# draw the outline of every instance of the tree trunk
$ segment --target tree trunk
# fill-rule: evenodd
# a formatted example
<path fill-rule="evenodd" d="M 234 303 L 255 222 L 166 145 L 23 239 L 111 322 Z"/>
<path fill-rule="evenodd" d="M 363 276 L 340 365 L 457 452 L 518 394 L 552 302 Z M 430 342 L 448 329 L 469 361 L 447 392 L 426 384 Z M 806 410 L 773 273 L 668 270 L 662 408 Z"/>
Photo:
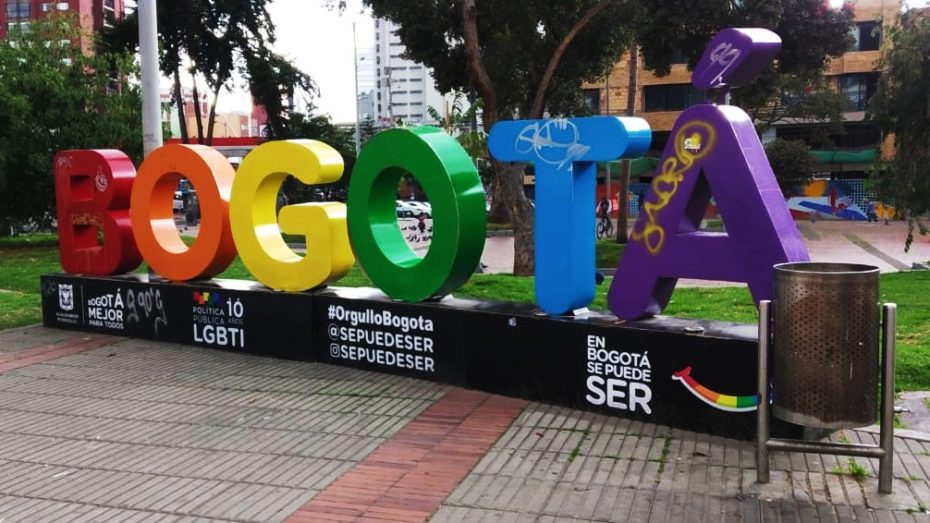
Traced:
<path fill-rule="evenodd" d="M 533 242 L 534 220 L 534 210 L 523 193 L 523 179 L 524 163 L 506 164 L 497 161 L 493 162 L 495 173 L 493 206 L 506 211 L 514 228 L 514 275 L 532 275 L 534 271 L 534 246 Z M 484 103 L 483 120 L 484 129 L 488 134 L 499 118 L 496 87 L 485 69 L 481 52 L 477 27 L 477 9 L 474 0 L 463 0 L 462 6 L 463 20 L 462 25 L 468 71 Z"/>
<path fill-rule="evenodd" d="M 174 74 L 174 95 L 178 111 L 178 117 L 182 143 L 186 144 L 190 141 L 186 118 L 183 94 L 181 85 L 179 69 L 175 69 Z"/>
<path fill-rule="evenodd" d="M 514 261 L 513 274 L 519 276 L 530 276 L 534 274 L 535 263 L 534 256 L 534 235 L 535 209 L 526 198 L 523 191 L 523 175 L 525 168 L 525 163 L 510 163 L 494 162 L 497 179 L 498 192 L 502 200 L 510 204 L 506 209 L 514 226 Z"/>
<path fill-rule="evenodd" d="M 503 194 L 502 185 L 499 181 L 501 176 L 500 172 L 495 168 L 495 179 L 490 188 L 492 199 L 488 217 L 489 223 L 502 224 L 511 223 L 505 196 Z"/>
<path fill-rule="evenodd" d="M 196 81 L 196 77 L 193 71 L 190 72 L 193 80 L 193 86 L 194 112 L 198 135 L 197 144 L 204 144 L 204 134 L 202 116 L 199 93 Z"/>
<path fill-rule="evenodd" d="M 219 93 L 223 85 L 221 85 L 214 90 L 214 98 L 211 104 L 209 114 L 207 136 L 205 144 L 212 147 L 216 118 L 216 108 L 217 106 Z M 229 135 L 229 131 L 227 127 L 227 136 Z"/>
<path fill-rule="evenodd" d="M 628 222 L 627 217 L 629 205 L 628 197 L 629 191 L 631 168 L 631 160 L 627 159 L 622 162 L 622 171 L 619 182 L 618 205 L 618 210 L 617 243 L 625 245 L 628 241 Z M 630 50 L 630 58 L 628 88 L 627 106 L 626 115 L 630 117 L 635 116 L 635 104 L 638 79 L 638 46 L 634 41 Z"/>

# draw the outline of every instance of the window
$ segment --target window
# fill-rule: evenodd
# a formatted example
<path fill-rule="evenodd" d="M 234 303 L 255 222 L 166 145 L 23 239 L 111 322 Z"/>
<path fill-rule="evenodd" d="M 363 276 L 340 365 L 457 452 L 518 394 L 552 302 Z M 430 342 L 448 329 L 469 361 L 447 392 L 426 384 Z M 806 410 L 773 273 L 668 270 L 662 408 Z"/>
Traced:
<path fill-rule="evenodd" d="M 681 47 L 677 47 L 673 50 L 672 57 L 670 63 L 673 64 L 688 64 L 688 59 Z"/>
<path fill-rule="evenodd" d="M 843 75 L 839 77 L 839 87 L 840 93 L 846 97 L 848 101 L 847 110 L 854 111 L 860 111 L 865 110 L 868 101 L 876 90 L 878 77 L 878 73 L 863 73 L 855 74 Z"/>
<path fill-rule="evenodd" d="M 880 46 L 881 36 L 881 28 L 878 21 L 858 22 L 852 30 L 852 34 L 854 41 L 852 48 L 853 51 L 869 51 L 878 50 Z"/>
<path fill-rule="evenodd" d="M 690 84 L 668 84 L 662 85 L 644 86 L 644 112 L 665 111 L 680 111 L 704 101 L 704 93 L 694 87 Z"/>
<path fill-rule="evenodd" d="M 11 0 L 7 2 L 6 16 L 8 20 L 21 19 L 28 19 L 31 15 L 31 3 L 27 0 Z"/>
<path fill-rule="evenodd" d="M 600 114 L 600 89 L 584 89 L 582 94 L 584 98 L 585 104 L 588 108 L 591 114 Z"/>

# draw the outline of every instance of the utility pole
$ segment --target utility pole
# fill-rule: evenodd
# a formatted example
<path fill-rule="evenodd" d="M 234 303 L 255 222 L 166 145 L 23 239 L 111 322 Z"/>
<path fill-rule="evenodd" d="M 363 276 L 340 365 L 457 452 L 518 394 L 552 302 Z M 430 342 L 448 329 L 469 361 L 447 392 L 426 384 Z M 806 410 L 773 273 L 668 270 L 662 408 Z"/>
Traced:
<path fill-rule="evenodd" d="M 138 0 L 140 54 L 141 58 L 143 147 L 145 156 L 163 145 L 160 95 L 159 90 L 159 74 L 157 28 L 157 0 Z"/>

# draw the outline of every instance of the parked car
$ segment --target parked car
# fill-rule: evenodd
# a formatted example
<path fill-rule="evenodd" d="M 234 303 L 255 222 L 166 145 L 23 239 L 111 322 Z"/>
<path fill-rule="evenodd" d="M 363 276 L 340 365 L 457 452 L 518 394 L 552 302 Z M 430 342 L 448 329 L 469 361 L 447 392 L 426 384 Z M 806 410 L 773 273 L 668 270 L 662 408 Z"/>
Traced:
<path fill-rule="evenodd" d="M 398 218 L 411 218 L 416 216 L 419 214 L 420 210 L 409 202 L 401 200 L 396 200 L 396 210 Z"/>
<path fill-rule="evenodd" d="M 431 218 L 432 211 L 431 210 L 431 206 L 428 202 L 412 201 L 408 201 L 404 203 L 417 209 L 416 215 L 418 216 L 420 212 L 425 213 L 427 218 Z"/>

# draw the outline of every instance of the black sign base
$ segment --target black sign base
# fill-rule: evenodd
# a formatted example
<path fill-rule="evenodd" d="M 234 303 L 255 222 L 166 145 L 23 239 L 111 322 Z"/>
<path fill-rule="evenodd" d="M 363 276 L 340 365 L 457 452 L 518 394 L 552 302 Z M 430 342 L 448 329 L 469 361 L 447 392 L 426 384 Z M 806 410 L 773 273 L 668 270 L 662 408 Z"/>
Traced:
<path fill-rule="evenodd" d="M 354 367 L 436 381 L 491 392 L 733 437 L 752 437 L 755 428 L 757 328 L 750 325 L 659 317 L 644 321 L 622 323 L 598 312 L 569 317 L 545 317 L 530 305 L 448 298 L 435 302 L 415 304 L 395 302 L 372 288 L 328 288 L 302 293 L 279 293 L 251 281 L 223 280 L 175 283 L 134 274 L 105 278 L 58 275 L 43 275 L 43 322 L 46 326 L 127 336 Z M 798 432 L 790 425 L 777 425 L 772 429 L 781 436 L 793 436 Z"/>

